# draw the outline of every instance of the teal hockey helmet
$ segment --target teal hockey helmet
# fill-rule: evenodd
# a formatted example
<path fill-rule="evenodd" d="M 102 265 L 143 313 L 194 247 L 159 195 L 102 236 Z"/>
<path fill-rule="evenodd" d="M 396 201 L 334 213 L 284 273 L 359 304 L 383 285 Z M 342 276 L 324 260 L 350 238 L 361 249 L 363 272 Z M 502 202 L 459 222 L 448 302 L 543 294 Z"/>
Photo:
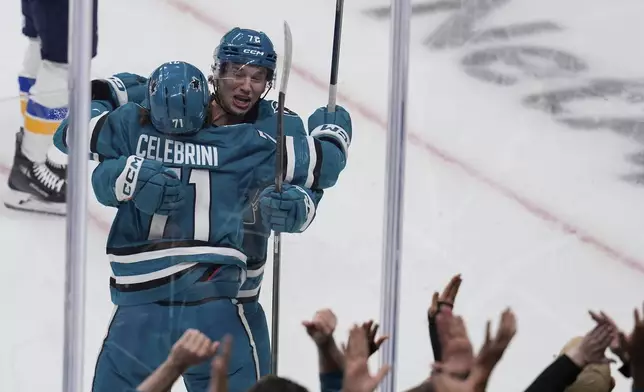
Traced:
<path fill-rule="evenodd" d="M 217 78 L 224 64 L 229 63 L 259 66 L 268 69 L 268 79 L 271 84 L 275 76 L 275 71 L 277 63 L 277 56 L 272 42 L 268 36 L 263 32 L 255 30 L 236 27 L 225 34 L 220 41 L 219 45 L 215 49 L 213 56 L 214 60 L 212 68 L 213 76 Z"/>
<path fill-rule="evenodd" d="M 182 134 L 193 133 L 203 128 L 207 120 L 210 94 L 206 77 L 199 69 L 188 63 L 180 61 L 171 61 L 163 64 L 153 71 L 148 80 L 147 97 L 152 125 L 161 132 L 169 134 Z"/>

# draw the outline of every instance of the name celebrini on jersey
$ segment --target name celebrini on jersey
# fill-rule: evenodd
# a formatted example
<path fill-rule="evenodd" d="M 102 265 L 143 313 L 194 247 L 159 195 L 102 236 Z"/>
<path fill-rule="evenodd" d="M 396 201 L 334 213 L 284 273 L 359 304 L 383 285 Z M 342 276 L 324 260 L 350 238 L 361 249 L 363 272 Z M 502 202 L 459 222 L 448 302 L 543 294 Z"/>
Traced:
<path fill-rule="evenodd" d="M 183 142 L 145 134 L 141 134 L 138 139 L 136 150 L 136 155 L 143 158 L 171 164 L 182 165 L 207 166 L 214 167 L 218 167 L 218 152 L 216 146 L 196 144 L 189 142 Z"/>

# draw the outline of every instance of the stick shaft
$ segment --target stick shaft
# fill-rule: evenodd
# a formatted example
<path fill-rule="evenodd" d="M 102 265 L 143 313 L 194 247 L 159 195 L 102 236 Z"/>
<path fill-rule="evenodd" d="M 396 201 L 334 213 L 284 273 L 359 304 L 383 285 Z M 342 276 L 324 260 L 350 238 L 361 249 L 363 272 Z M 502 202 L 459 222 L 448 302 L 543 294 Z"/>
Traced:
<path fill-rule="evenodd" d="M 284 21 L 284 57 L 281 82 L 278 98 L 277 129 L 276 163 L 275 178 L 275 187 L 277 192 L 281 192 L 282 188 L 284 169 L 284 119 L 286 92 L 292 60 L 292 35 L 288 23 Z M 274 231 L 273 256 L 272 303 L 271 336 L 271 374 L 277 375 L 278 369 L 279 334 L 280 297 L 281 249 L 281 233 Z"/>
<path fill-rule="evenodd" d="M 337 86 L 339 66 L 340 48 L 341 41 L 342 25 L 344 0 L 336 0 L 335 20 L 334 25 L 333 44 L 330 80 L 329 94 L 327 108 L 328 112 L 335 112 L 337 90 Z"/>
<path fill-rule="evenodd" d="M 275 232 L 273 237 L 274 241 L 273 246 L 273 274 L 272 297 L 272 306 L 271 351 L 271 374 L 277 375 L 278 365 L 279 332 L 280 288 L 281 258 L 281 233 Z M 283 122 L 285 94 L 280 91 L 278 100 L 277 133 L 277 146 L 275 187 L 277 192 L 281 192 L 283 177 L 283 141 L 284 137 Z"/>

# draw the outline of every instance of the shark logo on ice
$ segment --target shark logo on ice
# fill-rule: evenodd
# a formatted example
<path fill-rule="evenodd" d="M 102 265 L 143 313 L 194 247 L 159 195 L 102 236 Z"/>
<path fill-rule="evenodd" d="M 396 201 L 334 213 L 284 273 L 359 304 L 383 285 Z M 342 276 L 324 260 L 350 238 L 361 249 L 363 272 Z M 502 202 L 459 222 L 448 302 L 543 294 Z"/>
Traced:
<path fill-rule="evenodd" d="M 571 82 L 577 79 L 578 83 L 543 91 L 539 90 L 525 96 L 521 102 L 526 107 L 539 110 L 551 116 L 554 121 L 574 129 L 591 130 L 608 130 L 644 146 L 644 118 L 640 115 L 641 104 L 644 100 L 644 83 L 641 79 L 617 77 L 591 78 L 580 78 L 584 73 L 593 70 L 585 59 L 569 51 L 547 46 L 529 44 L 512 40 L 543 34 L 560 34 L 566 31 L 564 27 L 550 20 L 537 20 L 483 27 L 482 21 L 509 3 L 513 0 L 429 0 L 415 3 L 412 7 L 412 15 L 444 14 L 448 17 L 424 38 L 423 43 L 429 50 L 436 51 L 460 49 L 466 51 L 460 61 L 464 72 L 475 79 L 505 87 L 519 85 L 524 81 L 539 80 L 543 81 L 561 79 Z M 637 173 L 627 173 L 622 176 L 625 181 L 644 186 L 644 150 L 640 152 L 627 156 L 626 161 L 641 167 Z M 364 11 L 368 16 L 380 20 L 388 20 L 391 14 L 390 6 L 377 6 Z M 611 104 L 609 114 L 595 113 L 595 105 L 584 110 L 580 103 L 589 102 L 594 105 L 593 100 L 604 106 L 608 100 Z"/>

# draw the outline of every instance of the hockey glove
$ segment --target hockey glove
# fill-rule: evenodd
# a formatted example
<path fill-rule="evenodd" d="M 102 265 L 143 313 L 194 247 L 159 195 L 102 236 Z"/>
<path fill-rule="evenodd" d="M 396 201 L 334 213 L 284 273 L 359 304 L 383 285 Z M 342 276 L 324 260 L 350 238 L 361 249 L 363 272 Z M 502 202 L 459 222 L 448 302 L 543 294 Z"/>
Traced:
<path fill-rule="evenodd" d="M 114 110 L 128 102 L 133 102 L 139 104 L 143 102 L 146 97 L 147 79 L 141 76 L 129 73 L 120 73 L 106 79 L 96 79 L 91 81 L 92 96 L 92 100 L 101 100 L 110 102 Z"/>
<path fill-rule="evenodd" d="M 350 113 L 340 106 L 336 106 L 335 112 L 329 113 L 326 107 L 321 107 L 308 117 L 308 127 L 310 136 L 331 141 L 340 147 L 346 156 L 348 153 L 348 149 L 351 143 L 352 133 L 352 123 Z"/>
<path fill-rule="evenodd" d="M 297 233 L 303 232 L 310 224 L 314 218 L 316 209 L 313 199 L 313 194 L 311 190 L 298 186 L 283 183 L 282 192 L 277 192 L 274 185 L 268 187 L 260 193 L 259 204 L 263 222 L 265 226 L 276 232 Z"/>
<path fill-rule="evenodd" d="M 148 215 L 158 214 L 165 215 L 170 215 L 182 207 L 185 201 L 186 191 L 184 186 L 175 172 L 163 166 L 160 162 L 130 155 L 127 159 L 124 169 L 116 180 L 115 189 L 116 198 L 121 202 L 132 201 L 139 210 Z"/>

